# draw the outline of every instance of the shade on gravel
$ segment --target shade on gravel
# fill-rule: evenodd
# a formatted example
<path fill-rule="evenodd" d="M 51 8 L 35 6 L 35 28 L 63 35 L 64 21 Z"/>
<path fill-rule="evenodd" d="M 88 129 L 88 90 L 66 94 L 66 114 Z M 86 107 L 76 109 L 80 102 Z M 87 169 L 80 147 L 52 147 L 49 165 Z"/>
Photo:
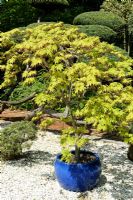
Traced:
<path fill-rule="evenodd" d="M 103 168 L 101 179 L 99 184 L 96 188 L 91 191 L 83 193 L 78 193 L 67 191 L 59 187 L 54 175 L 54 169 L 53 164 L 57 153 L 61 151 L 59 143 L 59 135 L 49 132 L 40 132 L 37 140 L 33 144 L 30 150 L 24 152 L 24 156 L 19 160 L 10 161 L 3 163 L 2 161 L 0 164 L 0 200 L 78 200 L 76 199 L 83 200 L 133 200 L 133 163 L 127 159 L 127 150 L 128 146 L 122 142 L 115 141 L 111 140 L 101 139 L 97 137 L 91 138 L 93 139 L 90 145 L 86 148 L 90 150 L 94 151 L 100 154 L 102 163 L 102 170 Z"/>

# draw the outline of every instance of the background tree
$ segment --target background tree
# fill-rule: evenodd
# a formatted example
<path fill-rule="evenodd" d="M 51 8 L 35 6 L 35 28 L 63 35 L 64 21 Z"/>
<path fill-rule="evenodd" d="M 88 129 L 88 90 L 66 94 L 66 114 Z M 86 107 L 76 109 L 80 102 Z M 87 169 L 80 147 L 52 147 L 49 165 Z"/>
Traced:
<path fill-rule="evenodd" d="M 97 10 L 99 9 L 102 2 L 102 0 L 85 0 L 87 1 L 79 0 L 69 0 L 68 3 L 69 5 L 63 3 L 61 4 L 62 1 L 58 1 L 61 3 L 57 3 L 56 0 L 54 1 L 44 1 L 46 0 L 41 1 L 41 3 L 40 4 L 38 0 L 36 0 L 34 4 L 32 4 L 36 7 L 41 9 L 42 13 L 41 17 L 41 21 L 63 21 L 63 22 L 72 24 L 74 17 L 79 14 L 86 11 L 91 10 Z"/>
<path fill-rule="evenodd" d="M 26 0 L 30 3 L 35 4 L 58 4 L 69 5 L 69 2 L 66 0 Z"/>
<path fill-rule="evenodd" d="M 21 27 L 28 25 L 30 23 L 36 22 L 40 13 L 39 14 L 39 10 L 38 10 L 32 6 L 25 0 L 10 0 L 8 1 L 3 3 L 0 7 L 0 31 L 6 31 L 12 29 L 12 28 Z"/>
<path fill-rule="evenodd" d="M 102 0 L 89 0 L 85 1 L 81 0 L 75 1 L 77 0 L 68 0 L 70 1 L 64 0 L 40 0 L 42 1 L 36 0 L 10 0 L 6 1 L 3 0 L 3 4 L 0 5 L 0 31 L 6 31 L 16 27 L 25 26 L 31 23 L 34 23 L 38 21 L 55 21 L 55 22 L 59 21 L 63 21 L 63 22 L 72 24 L 74 17 L 83 12 L 90 10 L 97 10 L 99 9 L 102 2 Z"/>
<path fill-rule="evenodd" d="M 131 0 L 105 0 L 102 5 L 101 8 L 105 10 L 106 11 L 108 11 L 118 15 L 119 16 L 124 20 L 126 24 L 125 23 L 124 34 L 124 48 L 129 54 L 130 56 L 131 48 L 130 50 L 131 46 L 131 37 L 129 29 L 129 24 L 128 24 L 130 16 L 133 12 L 133 1 Z"/>

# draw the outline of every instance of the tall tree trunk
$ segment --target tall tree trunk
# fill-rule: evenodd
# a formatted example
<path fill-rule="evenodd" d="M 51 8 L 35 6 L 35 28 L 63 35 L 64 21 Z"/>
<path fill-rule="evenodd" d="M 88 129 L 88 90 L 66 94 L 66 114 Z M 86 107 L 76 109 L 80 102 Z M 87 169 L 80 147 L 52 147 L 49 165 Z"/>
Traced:
<path fill-rule="evenodd" d="M 36 96 L 36 93 L 35 92 L 30 95 L 20 100 L 16 101 L 1 101 L 0 99 L 0 103 L 8 105 L 16 105 L 24 103 L 32 99 Z"/>
<path fill-rule="evenodd" d="M 128 53 L 129 57 L 131 53 L 131 41 L 130 34 L 128 34 Z"/>
<path fill-rule="evenodd" d="M 124 32 L 123 45 L 125 51 L 127 51 L 127 30 L 125 25 L 124 30 Z"/>

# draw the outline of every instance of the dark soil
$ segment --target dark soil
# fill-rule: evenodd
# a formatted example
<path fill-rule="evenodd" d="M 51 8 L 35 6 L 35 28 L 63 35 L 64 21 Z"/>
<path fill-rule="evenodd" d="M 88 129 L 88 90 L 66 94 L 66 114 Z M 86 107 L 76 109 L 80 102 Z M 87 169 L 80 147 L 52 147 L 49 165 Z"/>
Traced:
<path fill-rule="evenodd" d="M 96 159 L 95 156 L 88 152 L 83 152 L 85 153 L 80 153 L 80 156 L 78 164 L 79 163 L 85 163 L 83 164 L 88 163 L 94 161 Z M 73 156 L 71 163 L 77 163 L 74 153 Z"/>
<path fill-rule="evenodd" d="M 86 163 L 92 161 L 96 159 L 95 156 L 88 154 L 81 154 L 80 157 L 80 162 L 82 163 Z"/>

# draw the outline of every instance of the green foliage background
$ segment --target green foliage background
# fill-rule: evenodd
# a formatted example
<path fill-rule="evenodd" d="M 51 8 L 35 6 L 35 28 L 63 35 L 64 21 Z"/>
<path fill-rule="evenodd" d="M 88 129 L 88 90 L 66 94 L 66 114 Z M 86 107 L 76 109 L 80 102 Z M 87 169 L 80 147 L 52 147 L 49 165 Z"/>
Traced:
<path fill-rule="evenodd" d="M 35 21 L 37 21 L 39 14 L 39 10 L 38 10 L 30 5 L 26 0 L 9 0 L 11 1 L 7 2 L 0 6 L 0 31 L 5 31 L 18 27 L 25 26 Z"/>
<path fill-rule="evenodd" d="M 38 3 L 35 0 L 36 3 L 30 4 L 28 0 L 10 0 L 7 2 L 5 1 L 4 3 L 0 5 L 0 31 L 7 31 L 14 28 L 18 27 L 22 27 L 27 25 L 31 23 L 35 23 L 40 18 L 41 21 L 55 21 L 55 22 L 59 21 L 63 21 L 63 22 L 72 24 L 74 17 L 83 12 L 90 10 L 97 10 L 99 9 L 102 2 L 102 0 L 85 1 L 79 0 L 80 1 L 73 0 L 69 1 L 69 6 L 65 6 L 60 0 L 60 3 L 55 4 L 55 1 L 43 1 L 43 3 Z"/>

